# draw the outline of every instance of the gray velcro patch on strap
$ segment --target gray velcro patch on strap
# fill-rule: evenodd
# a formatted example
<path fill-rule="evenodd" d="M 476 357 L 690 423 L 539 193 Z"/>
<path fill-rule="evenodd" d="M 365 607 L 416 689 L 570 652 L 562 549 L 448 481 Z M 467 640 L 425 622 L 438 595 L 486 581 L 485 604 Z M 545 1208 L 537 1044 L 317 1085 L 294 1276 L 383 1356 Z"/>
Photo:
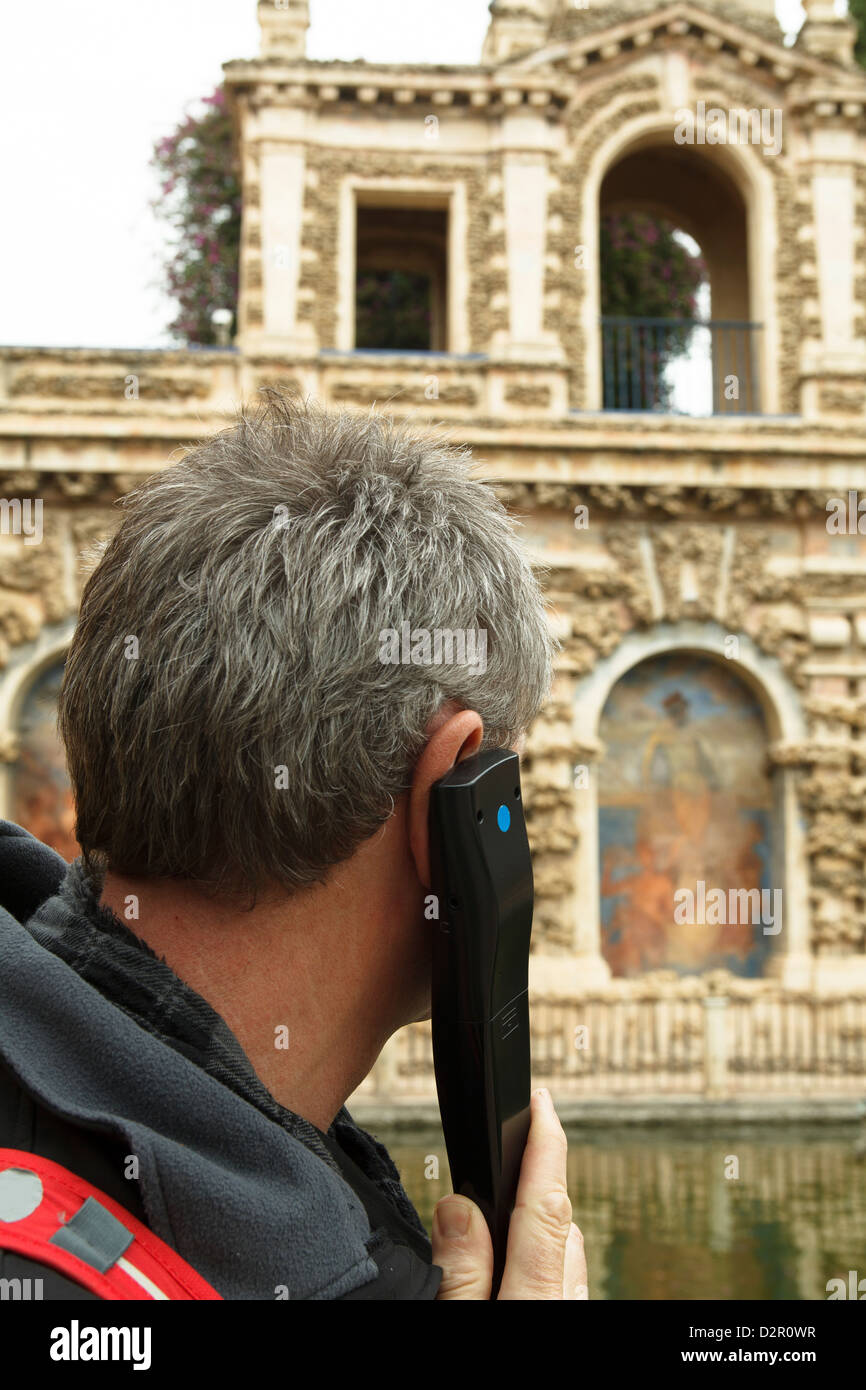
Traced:
<path fill-rule="evenodd" d="M 134 1237 L 118 1219 L 92 1197 L 88 1197 L 78 1212 L 50 1238 L 50 1242 L 74 1255 L 99 1272 L 104 1273 L 115 1264 L 133 1242 Z"/>

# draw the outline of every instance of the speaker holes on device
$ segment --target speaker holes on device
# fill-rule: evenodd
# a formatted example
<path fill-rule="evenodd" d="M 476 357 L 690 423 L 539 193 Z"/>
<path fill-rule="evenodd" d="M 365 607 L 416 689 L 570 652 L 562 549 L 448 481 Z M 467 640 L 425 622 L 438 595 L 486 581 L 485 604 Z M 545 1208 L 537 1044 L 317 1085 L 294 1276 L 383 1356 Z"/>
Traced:
<path fill-rule="evenodd" d="M 484 813 L 482 809 L 477 810 L 477 820 L 480 824 L 484 819 Z"/>
<path fill-rule="evenodd" d="M 520 788 L 516 787 L 514 790 L 515 799 L 520 800 Z"/>

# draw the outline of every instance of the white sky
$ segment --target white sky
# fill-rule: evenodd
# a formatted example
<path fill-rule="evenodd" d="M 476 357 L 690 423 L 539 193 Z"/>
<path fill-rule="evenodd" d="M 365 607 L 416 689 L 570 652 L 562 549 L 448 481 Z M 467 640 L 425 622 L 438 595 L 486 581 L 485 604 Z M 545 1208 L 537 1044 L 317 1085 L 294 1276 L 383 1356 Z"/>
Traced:
<path fill-rule="evenodd" d="M 0 222 L 0 345 L 143 347 L 172 345 L 166 327 L 175 309 L 159 290 L 164 230 L 148 209 L 157 185 L 149 161 L 155 141 L 173 130 L 187 106 L 212 91 L 221 79 L 221 62 L 257 55 L 259 35 L 255 0 L 4 0 L 0 7 L 0 51 L 4 58 L 0 100 L 0 176 L 5 195 Z M 455 63 L 477 63 L 488 20 L 488 0 L 312 0 L 309 57 Z M 796 31 L 804 15 L 798 0 L 778 0 L 777 11 L 785 31 Z"/>

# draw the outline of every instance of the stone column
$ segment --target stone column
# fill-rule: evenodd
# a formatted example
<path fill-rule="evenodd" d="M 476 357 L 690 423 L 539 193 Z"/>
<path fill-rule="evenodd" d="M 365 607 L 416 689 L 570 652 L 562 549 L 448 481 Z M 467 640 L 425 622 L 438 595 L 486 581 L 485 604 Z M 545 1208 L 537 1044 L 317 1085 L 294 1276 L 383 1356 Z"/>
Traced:
<path fill-rule="evenodd" d="M 580 996 L 604 986 L 610 979 L 610 969 L 601 954 L 598 890 L 598 868 L 597 797 L 594 761 L 600 749 L 595 745 L 578 744 L 568 738 L 567 749 L 546 750 L 551 763 L 559 764 L 568 756 L 567 774 L 570 778 L 576 765 L 587 774 L 586 785 L 574 783 L 573 804 L 575 849 L 563 871 L 571 878 L 574 888 L 563 897 L 574 915 L 571 946 L 566 954 L 543 949 L 530 955 L 529 973 L 531 990 L 537 995 L 564 997 Z M 550 785 L 556 785 L 557 777 L 550 777 Z"/>
<path fill-rule="evenodd" d="M 380 1101 L 392 1103 L 398 1099 L 400 1088 L 399 1063 L 408 1046 L 408 1035 L 406 1030 L 400 1030 L 387 1041 L 374 1066 L 372 1074 L 375 1085 L 375 1094 Z"/>
<path fill-rule="evenodd" d="M 602 745 L 585 743 L 576 747 L 575 764 L 588 770 L 587 785 L 576 790 L 576 815 L 578 843 L 575 867 L 575 895 L 578 906 L 575 933 L 575 975 L 581 989 L 601 988 L 611 980 L 611 970 L 601 952 L 601 933 L 599 855 L 598 765 L 603 751 Z"/>
<path fill-rule="evenodd" d="M 708 1098 L 719 1098 L 725 1096 L 728 1090 L 727 1059 L 727 997 L 720 995 L 706 995 L 703 999 L 704 1012 L 705 1084 L 705 1093 Z"/>
<path fill-rule="evenodd" d="M 816 154 L 823 156 L 813 169 L 813 191 L 815 222 L 815 250 L 822 342 L 829 351 L 851 350 L 854 344 L 854 264 L 855 232 L 854 139 L 852 131 L 833 129 L 815 130 L 813 137 Z"/>
<path fill-rule="evenodd" d="M 826 388 L 828 400 L 861 387 L 866 368 L 866 352 L 857 331 L 858 295 L 856 258 L 858 221 L 856 174 L 864 153 L 857 126 L 862 117 L 864 102 L 843 102 L 843 119 L 838 118 L 835 101 L 817 101 L 807 135 L 808 145 L 803 167 L 811 174 L 814 227 L 814 243 L 801 251 L 815 286 L 814 302 L 820 336 L 805 341 L 802 353 L 803 413 L 811 417 L 828 412 L 822 387 Z"/>
<path fill-rule="evenodd" d="M 780 881 L 782 888 L 782 928 L 776 949 L 769 958 L 767 973 L 781 982 L 786 988 L 807 989 L 812 987 L 814 962 L 811 949 L 810 932 L 809 889 L 805 845 L 796 785 L 797 770 L 802 754 L 797 746 L 778 743 L 770 747 L 767 754 L 774 765 L 775 823 L 781 842 L 777 845 L 773 868 L 774 888 Z"/>
<path fill-rule="evenodd" d="M 494 335 L 494 352 L 504 358 L 525 363 L 560 364 L 564 358 L 556 335 L 543 329 L 549 165 L 552 135 L 542 110 L 523 106 L 502 116 L 501 141 L 503 152 L 503 190 L 509 307 L 509 333 Z"/>
<path fill-rule="evenodd" d="M 305 153 L 303 146 L 268 140 L 261 144 L 261 201 L 264 329 L 265 344 L 286 345 L 298 337 L 297 309 L 300 268 L 301 228 L 304 195 Z"/>

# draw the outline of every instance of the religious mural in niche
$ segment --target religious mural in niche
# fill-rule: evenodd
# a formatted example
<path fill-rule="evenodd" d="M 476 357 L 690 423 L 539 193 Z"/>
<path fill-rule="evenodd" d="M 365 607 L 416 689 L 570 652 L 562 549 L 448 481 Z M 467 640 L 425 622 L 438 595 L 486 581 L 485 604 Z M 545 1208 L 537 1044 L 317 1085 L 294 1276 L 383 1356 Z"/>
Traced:
<path fill-rule="evenodd" d="M 66 770 L 63 747 L 56 728 L 57 704 L 64 668 L 61 662 L 47 668 L 34 680 L 26 694 L 18 722 L 20 755 L 13 769 L 12 818 L 70 862 L 81 853 L 74 835 L 74 810 L 72 794 Z"/>
<path fill-rule="evenodd" d="M 766 732 L 761 709 L 751 691 L 726 664 L 697 655 L 677 653 L 650 659 L 631 669 L 611 691 L 602 714 L 600 736 L 606 750 L 599 769 L 599 790 L 602 951 L 615 976 L 633 976 L 659 968 L 686 974 L 722 967 L 742 976 L 760 976 L 781 921 L 767 925 L 782 896 L 772 892 L 772 790 L 766 767 Z M 679 906 L 688 901 L 682 889 L 693 895 L 688 911 Z"/>

